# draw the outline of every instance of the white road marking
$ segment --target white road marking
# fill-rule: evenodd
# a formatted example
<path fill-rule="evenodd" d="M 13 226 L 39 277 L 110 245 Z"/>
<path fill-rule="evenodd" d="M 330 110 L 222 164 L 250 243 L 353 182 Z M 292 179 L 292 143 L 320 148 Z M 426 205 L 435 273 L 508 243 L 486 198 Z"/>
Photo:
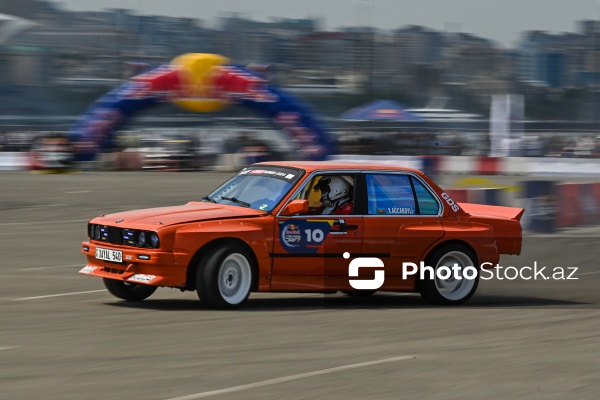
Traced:
<path fill-rule="evenodd" d="M 35 267 L 25 268 L 19 269 L 22 271 L 37 270 L 50 269 L 67 268 L 78 267 L 82 267 L 84 263 L 81 264 L 71 265 L 55 266 L 39 267 Z"/>
<path fill-rule="evenodd" d="M 66 296 L 84 294 L 103 292 L 107 292 L 105 291 L 107 290 L 103 289 L 102 290 L 98 290 L 88 291 L 77 292 L 63 293 L 50 295 L 40 296 L 22 298 L 12 299 L 13 301 L 32 300 L 48 298 Z"/>
<path fill-rule="evenodd" d="M 205 392 L 179 397 L 168 399 L 169 400 L 192 400 L 223 394 L 272 385 L 306 378 L 316 376 L 328 374 L 341 371 L 359 368 L 380 364 L 412 359 L 417 357 L 415 356 L 410 356 L 402 356 L 389 358 L 366 362 L 347 365 L 304 373 L 257 382 L 223 389 Z"/>
<path fill-rule="evenodd" d="M 37 221 L 27 222 L 22 222 L 4 223 L 0 223 L 0 226 L 17 225 L 32 225 L 53 224 L 71 223 L 82 222 L 87 222 L 90 220 L 88 219 L 82 219 L 82 220 L 50 221 L 41 222 Z"/>
<path fill-rule="evenodd" d="M 81 191 L 68 191 L 64 193 L 69 194 L 74 194 L 85 193 L 89 193 L 92 191 L 90 190 L 83 190 Z"/>
<path fill-rule="evenodd" d="M 17 347 L 15 346 L 7 346 L 3 347 L 0 347 L 0 351 L 5 350 L 9 350 L 14 349 Z"/>
<path fill-rule="evenodd" d="M 65 203 L 59 203 L 55 204 L 51 204 L 35 205 L 21 206 L 18 208 L 29 208 L 48 207 L 63 206 L 68 205 Z"/>
<path fill-rule="evenodd" d="M 32 235 L 39 234 L 56 233 L 73 232 L 73 230 L 56 230 L 52 231 L 46 231 L 26 232 L 16 232 L 4 233 L 0 233 L 0 235 Z"/>

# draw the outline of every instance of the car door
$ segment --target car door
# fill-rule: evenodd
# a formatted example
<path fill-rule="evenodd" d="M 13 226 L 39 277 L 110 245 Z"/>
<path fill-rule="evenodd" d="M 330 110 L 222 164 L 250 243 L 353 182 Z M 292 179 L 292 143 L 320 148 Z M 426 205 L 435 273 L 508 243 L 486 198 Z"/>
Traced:
<path fill-rule="evenodd" d="M 400 171 L 396 172 L 384 171 L 379 172 L 367 171 L 365 177 L 367 204 L 364 220 L 363 253 L 380 259 L 384 262 L 385 282 L 381 290 L 390 289 L 409 289 L 414 287 L 414 276 L 406 280 L 402 279 L 402 262 L 419 263 L 424 252 L 436 241 L 443 237 L 444 233 L 440 218 L 443 210 L 442 205 L 433 192 L 416 174 Z"/>
<path fill-rule="evenodd" d="M 277 216 L 276 220 L 271 287 L 275 290 L 304 290 L 308 291 L 337 290 L 348 285 L 348 260 L 344 258 L 344 253 L 357 256 L 361 253 L 363 226 L 363 217 L 356 208 L 356 173 L 342 172 L 340 173 L 317 173 L 307 178 L 306 183 L 291 199 L 305 199 L 309 201 L 309 212 L 301 215 L 289 216 Z M 348 214 L 339 214 L 334 210 L 329 214 L 323 214 L 324 209 L 318 184 L 324 177 L 343 176 L 351 185 L 352 211 Z M 344 212 L 348 212 L 349 208 L 347 204 L 341 208 Z"/>

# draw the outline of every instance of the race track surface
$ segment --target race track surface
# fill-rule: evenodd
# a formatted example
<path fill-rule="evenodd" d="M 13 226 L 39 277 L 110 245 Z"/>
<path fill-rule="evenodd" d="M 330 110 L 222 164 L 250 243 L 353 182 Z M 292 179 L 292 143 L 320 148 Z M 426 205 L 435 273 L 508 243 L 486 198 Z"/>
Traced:
<path fill-rule="evenodd" d="M 534 260 L 552 267 L 578 267 L 577 280 L 484 280 L 474 298 L 464 306 L 451 308 L 427 305 L 418 295 L 379 293 L 363 300 L 342 295 L 290 294 L 252 294 L 245 308 L 233 311 L 211 311 L 200 302 L 195 293 L 162 288 L 146 301 L 132 305 L 118 300 L 105 291 L 101 280 L 76 274 L 84 264 L 79 242 L 86 239 L 86 222 L 94 216 L 115 211 L 178 204 L 200 199 L 230 175 L 225 173 L 95 172 L 46 176 L 27 172 L 4 172 L 0 174 L 0 399 L 89 400 L 122 399 L 154 400 L 212 398 L 231 399 L 597 399 L 600 392 L 599 370 L 600 292 L 600 228 L 596 227 L 526 238 L 522 257 L 503 257 L 501 265 L 532 265 Z"/>

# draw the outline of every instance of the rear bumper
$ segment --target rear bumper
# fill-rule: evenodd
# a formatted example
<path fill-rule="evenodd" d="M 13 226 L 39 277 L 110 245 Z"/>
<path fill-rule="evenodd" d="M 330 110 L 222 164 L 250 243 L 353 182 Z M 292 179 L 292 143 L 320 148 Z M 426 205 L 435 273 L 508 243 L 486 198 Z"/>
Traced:
<path fill-rule="evenodd" d="M 136 249 L 110 245 L 99 245 L 83 241 L 81 251 L 87 258 L 86 264 L 79 272 L 80 274 L 93 276 L 155 286 L 186 287 L 186 266 L 176 265 L 174 253 L 147 249 Z M 95 257 L 97 247 L 112 250 L 118 250 L 123 252 L 123 263 L 108 262 Z M 150 259 L 140 259 L 141 256 Z"/>

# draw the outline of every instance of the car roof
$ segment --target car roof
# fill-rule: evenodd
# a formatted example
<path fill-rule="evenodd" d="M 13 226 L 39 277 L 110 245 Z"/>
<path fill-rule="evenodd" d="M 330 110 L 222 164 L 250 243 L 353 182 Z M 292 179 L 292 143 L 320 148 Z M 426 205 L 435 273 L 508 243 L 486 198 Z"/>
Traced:
<path fill-rule="evenodd" d="M 402 166 L 379 163 L 350 162 L 336 161 L 278 161 L 276 162 L 265 162 L 254 164 L 252 165 L 266 165 L 285 167 L 298 168 L 303 169 L 310 173 L 310 172 L 318 170 L 355 170 L 359 169 L 364 170 L 406 171 L 411 172 L 421 175 L 424 175 L 422 171 Z"/>

